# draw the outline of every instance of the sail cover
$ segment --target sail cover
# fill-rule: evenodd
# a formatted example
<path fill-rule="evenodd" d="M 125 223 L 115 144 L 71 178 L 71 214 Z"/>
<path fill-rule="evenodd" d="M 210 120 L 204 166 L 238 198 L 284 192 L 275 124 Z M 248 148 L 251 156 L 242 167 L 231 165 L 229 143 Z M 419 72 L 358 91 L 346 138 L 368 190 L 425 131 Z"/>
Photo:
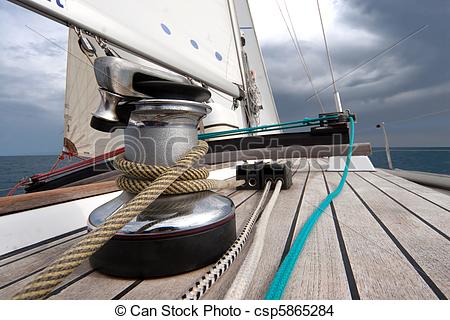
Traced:
<path fill-rule="evenodd" d="M 17 3 L 66 24 L 73 25 L 89 31 L 132 53 L 147 59 L 178 73 L 189 76 L 234 97 L 239 97 L 240 91 L 237 85 L 242 85 L 243 83 L 238 53 L 237 24 L 231 17 L 229 0 L 145 0 L 94 0 L 13 0 Z"/>

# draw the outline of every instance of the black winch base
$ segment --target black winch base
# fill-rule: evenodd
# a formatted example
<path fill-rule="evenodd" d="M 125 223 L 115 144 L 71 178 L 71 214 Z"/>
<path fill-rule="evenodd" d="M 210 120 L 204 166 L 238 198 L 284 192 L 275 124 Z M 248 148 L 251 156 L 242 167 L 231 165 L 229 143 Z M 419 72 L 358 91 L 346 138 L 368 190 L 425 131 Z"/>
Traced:
<path fill-rule="evenodd" d="M 113 238 L 94 254 L 90 259 L 91 266 L 99 272 L 114 276 L 133 278 L 144 278 L 170 276 L 194 270 L 216 262 L 228 249 L 236 239 L 236 229 L 235 214 L 231 219 L 218 226 L 196 233 L 186 235 L 172 236 L 164 238 L 146 237 L 141 235 Z"/>

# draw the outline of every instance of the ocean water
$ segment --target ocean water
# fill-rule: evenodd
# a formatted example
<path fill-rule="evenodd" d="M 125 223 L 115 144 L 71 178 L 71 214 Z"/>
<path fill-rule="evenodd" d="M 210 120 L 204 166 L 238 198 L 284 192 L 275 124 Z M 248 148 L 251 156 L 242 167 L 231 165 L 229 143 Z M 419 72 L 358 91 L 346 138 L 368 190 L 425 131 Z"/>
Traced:
<path fill-rule="evenodd" d="M 444 174 L 450 175 L 450 147 L 443 147 L 441 148 L 392 148 L 391 153 L 394 167 L 399 169 L 421 171 Z M 50 156 L 0 156 L 0 196 L 6 195 L 9 189 L 13 187 L 20 179 L 31 176 L 36 173 L 48 172 L 56 160 L 56 155 Z M 387 168 L 387 162 L 384 148 L 374 148 L 373 153 L 370 158 L 375 167 L 383 168 Z M 71 160 L 64 163 L 65 164 L 72 163 L 77 160 Z"/>
<path fill-rule="evenodd" d="M 450 175 L 450 147 L 433 147 L 425 148 L 398 147 L 394 148 L 391 148 L 391 156 L 394 168 L 407 170 L 420 171 L 434 173 L 445 174 Z M 370 158 L 374 166 L 380 168 L 388 168 L 386 153 L 384 147 L 382 148 L 373 148 L 373 152 Z"/>
<path fill-rule="evenodd" d="M 56 161 L 57 159 L 57 155 L 38 155 L 36 156 L 0 156 L 0 196 L 5 196 L 14 185 L 23 178 L 28 177 L 34 174 L 39 173 L 48 172 Z M 65 165 L 78 161 L 75 159 L 70 160 L 65 160 L 60 164 Z M 22 190 L 18 190 L 17 194 L 24 192 Z"/>

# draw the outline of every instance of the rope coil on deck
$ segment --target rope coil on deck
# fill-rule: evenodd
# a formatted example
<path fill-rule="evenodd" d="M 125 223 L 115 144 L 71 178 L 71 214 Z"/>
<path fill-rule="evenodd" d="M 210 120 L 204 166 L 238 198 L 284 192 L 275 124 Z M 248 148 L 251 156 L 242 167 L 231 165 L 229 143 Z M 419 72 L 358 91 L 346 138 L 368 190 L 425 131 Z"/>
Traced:
<path fill-rule="evenodd" d="M 138 193 L 135 197 L 108 219 L 98 228 L 85 235 L 80 242 L 65 252 L 55 261 L 43 270 L 40 274 L 12 298 L 16 299 L 40 299 L 44 298 L 85 260 L 93 254 L 109 240 L 122 228 L 158 198 L 165 190 L 169 188 L 168 192 L 182 193 L 191 192 L 229 186 L 229 182 L 213 180 L 204 180 L 208 175 L 208 171 L 204 169 L 189 169 L 192 165 L 204 156 L 208 150 L 207 142 L 199 141 L 198 145 L 194 147 L 171 167 L 150 166 L 132 163 L 122 158 L 117 159 L 116 166 L 126 174 L 126 178 L 119 178 L 118 185 L 126 190 L 132 190 Z M 176 181 L 178 182 L 174 188 L 169 187 Z M 143 178 L 154 179 L 150 181 L 139 179 Z M 191 178 L 200 178 L 195 181 Z"/>

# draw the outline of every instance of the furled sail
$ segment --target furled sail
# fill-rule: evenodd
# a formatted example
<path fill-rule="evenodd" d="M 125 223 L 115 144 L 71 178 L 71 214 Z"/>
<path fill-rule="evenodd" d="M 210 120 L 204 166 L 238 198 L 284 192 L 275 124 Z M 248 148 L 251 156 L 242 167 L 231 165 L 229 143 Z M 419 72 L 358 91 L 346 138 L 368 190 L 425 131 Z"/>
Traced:
<path fill-rule="evenodd" d="M 239 23 L 240 31 L 245 40 L 244 50 L 248 63 L 248 67 L 255 79 L 255 82 L 257 89 L 260 93 L 260 103 L 263 109 L 259 112 L 259 124 L 263 125 L 268 124 L 279 123 L 279 119 L 270 84 L 257 37 L 249 5 L 247 0 L 234 0 L 236 8 L 237 18 Z M 251 76 L 247 79 L 252 81 Z M 250 86 L 249 91 L 253 88 Z"/>
<path fill-rule="evenodd" d="M 239 97 L 241 93 L 238 86 L 243 84 L 239 52 L 240 40 L 236 39 L 237 25 L 232 19 L 229 0 L 163 0 L 129 0 L 125 1 L 121 0 L 15 0 L 15 2 L 25 6 L 66 24 L 73 25 L 91 32 L 124 49 L 176 72 L 193 78 L 232 96 Z"/>

